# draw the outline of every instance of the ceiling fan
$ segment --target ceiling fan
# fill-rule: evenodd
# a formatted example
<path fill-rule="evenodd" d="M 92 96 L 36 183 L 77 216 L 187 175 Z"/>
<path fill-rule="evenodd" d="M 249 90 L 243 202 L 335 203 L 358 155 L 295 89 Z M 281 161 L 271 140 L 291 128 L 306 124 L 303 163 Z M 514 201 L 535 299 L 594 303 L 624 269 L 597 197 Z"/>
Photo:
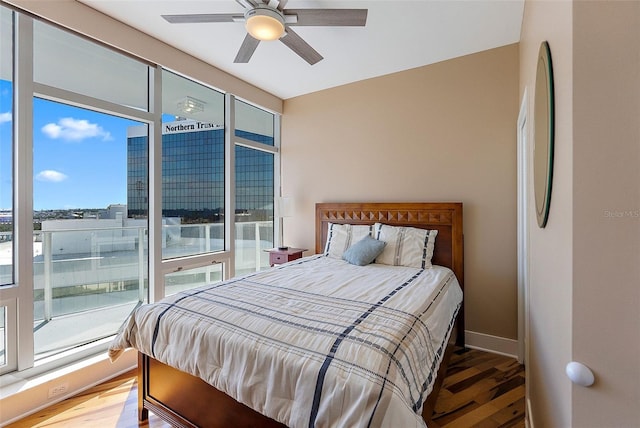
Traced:
<path fill-rule="evenodd" d="M 316 63 L 324 58 L 290 27 L 297 26 L 366 26 L 367 9 L 284 9 L 288 0 L 235 0 L 246 9 L 244 13 L 191 14 L 175 15 L 161 15 L 168 23 L 203 23 L 244 22 L 247 30 L 247 34 L 235 58 L 233 63 L 248 63 L 260 41 L 279 40 L 311 65 Z"/>

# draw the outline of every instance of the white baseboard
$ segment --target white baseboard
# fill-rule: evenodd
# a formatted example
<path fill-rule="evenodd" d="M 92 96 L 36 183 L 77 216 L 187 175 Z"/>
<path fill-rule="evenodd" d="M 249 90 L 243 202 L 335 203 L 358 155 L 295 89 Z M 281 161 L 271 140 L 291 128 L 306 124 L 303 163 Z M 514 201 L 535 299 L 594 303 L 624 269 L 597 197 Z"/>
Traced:
<path fill-rule="evenodd" d="M 465 333 L 465 346 L 469 348 L 476 349 L 502 355 L 508 356 L 517 359 L 518 349 L 518 342 L 517 340 L 500 337 L 466 330 Z"/>

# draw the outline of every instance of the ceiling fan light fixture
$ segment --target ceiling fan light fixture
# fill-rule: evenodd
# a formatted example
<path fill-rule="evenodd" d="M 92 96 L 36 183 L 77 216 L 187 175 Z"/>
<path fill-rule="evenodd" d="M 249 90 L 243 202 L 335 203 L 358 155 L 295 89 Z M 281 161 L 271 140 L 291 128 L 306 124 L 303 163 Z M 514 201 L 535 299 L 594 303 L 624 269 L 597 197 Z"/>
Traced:
<path fill-rule="evenodd" d="M 197 113 L 203 112 L 205 108 L 205 104 L 204 102 L 189 96 L 187 96 L 178 102 L 177 107 L 180 112 L 192 114 Z"/>
<path fill-rule="evenodd" d="M 258 40 L 265 41 L 269 41 L 276 40 L 283 36 L 285 32 L 284 18 L 279 11 L 263 6 L 258 6 L 258 7 L 245 11 L 246 28 L 247 32 L 253 37 Z"/>

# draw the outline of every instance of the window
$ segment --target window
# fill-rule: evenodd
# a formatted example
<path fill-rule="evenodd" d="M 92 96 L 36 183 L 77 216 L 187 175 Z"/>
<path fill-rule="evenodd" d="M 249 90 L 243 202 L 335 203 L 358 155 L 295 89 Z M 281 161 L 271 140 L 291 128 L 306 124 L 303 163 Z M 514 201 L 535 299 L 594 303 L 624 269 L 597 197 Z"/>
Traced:
<path fill-rule="evenodd" d="M 53 368 L 103 349 L 134 307 L 146 301 L 230 277 L 238 264 L 240 273 L 268 266 L 268 254 L 262 250 L 273 246 L 273 194 L 277 186 L 279 117 L 177 74 L 147 64 L 75 34 L 0 5 L 0 373 L 26 370 L 38 363 L 38 371 Z M 14 50 L 33 58 L 33 69 L 27 60 L 13 67 Z M 161 100 L 151 91 L 160 83 L 162 88 Z M 14 36 L 13 21 L 19 22 L 20 33 Z M 230 130 L 225 118 L 241 126 Z"/>
<path fill-rule="evenodd" d="M 264 250 L 274 248 L 274 214 L 273 207 L 275 183 L 274 178 L 275 157 L 277 152 L 274 147 L 275 115 L 236 99 L 235 106 L 236 119 L 235 138 L 235 203 L 236 207 L 235 226 L 235 246 L 236 250 L 235 265 L 236 274 L 246 273 L 269 267 L 269 256 Z"/>
<path fill-rule="evenodd" d="M 33 242 L 32 283 L 21 282 L 20 287 L 32 287 L 34 360 L 91 343 L 114 334 L 134 307 L 145 300 L 148 270 L 147 219 L 145 215 L 130 216 L 127 207 L 128 179 L 127 130 L 133 128 L 147 134 L 149 87 L 149 69 L 147 65 L 71 33 L 39 21 L 33 21 L 32 51 L 33 55 L 32 161 L 18 166 L 32 168 L 33 237 L 26 238 Z M 29 44 L 31 40 L 21 40 L 22 46 Z"/>
<path fill-rule="evenodd" d="M 235 104 L 236 115 L 235 132 L 236 137 L 239 137 L 267 145 L 274 146 L 275 115 L 244 102 L 237 100 Z"/>
<path fill-rule="evenodd" d="M 0 225 L 0 278 L 7 287 L 0 287 L 0 356 L 0 371 L 24 370 L 33 366 L 36 360 L 90 343 L 115 333 L 133 307 L 146 298 L 147 249 L 147 224 L 130 228 L 126 212 L 126 128 L 151 122 L 152 116 L 147 111 L 149 69 L 146 65 L 67 32 L 0 7 L 0 56 Z M 12 75 L 14 50 L 33 57 L 33 69 L 30 61 L 20 62 Z M 137 87 L 120 91 L 112 84 L 119 79 L 134 81 Z M 20 23 L 20 34 L 13 33 L 13 19 Z M 53 360 L 53 365 L 64 364 L 63 360 Z M 108 202 L 100 202 L 101 197 L 109 198 Z"/>
<path fill-rule="evenodd" d="M 34 81 L 52 87 L 66 90 L 138 109 L 144 111 L 148 111 L 148 66 L 107 48 L 63 30 L 39 21 L 34 21 Z"/>
<path fill-rule="evenodd" d="M 34 227 L 33 251 L 34 293 L 34 342 L 36 359 L 82 345 L 115 334 L 133 308 L 145 299 L 148 268 L 146 238 L 147 220 L 144 216 L 131 217 L 127 211 L 127 131 L 134 127 L 146 130 L 146 126 L 138 122 L 59 103 L 36 98 L 33 103 L 33 157 L 34 183 L 33 187 Z"/>
<path fill-rule="evenodd" d="M 269 266 L 269 255 L 265 250 L 274 248 L 273 205 L 274 196 L 273 189 L 274 154 L 254 149 L 236 145 L 235 149 L 236 169 L 236 229 L 235 244 L 236 251 L 235 264 L 236 275 L 258 270 Z"/>
<path fill-rule="evenodd" d="M 224 94 L 167 71 L 163 71 L 162 134 L 162 175 L 163 259 L 167 259 L 224 250 L 225 168 L 224 115 Z"/>

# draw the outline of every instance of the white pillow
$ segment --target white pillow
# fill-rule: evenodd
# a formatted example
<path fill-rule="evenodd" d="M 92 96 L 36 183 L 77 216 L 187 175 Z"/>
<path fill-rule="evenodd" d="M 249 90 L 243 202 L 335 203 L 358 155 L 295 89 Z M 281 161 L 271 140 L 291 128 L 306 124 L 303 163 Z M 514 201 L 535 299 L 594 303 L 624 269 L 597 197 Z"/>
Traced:
<path fill-rule="evenodd" d="M 343 224 L 329 223 L 328 226 L 327 236 L 324 254 L 329 257 L 340 259 L 342 259 L 344 252 L 354 243 L 358 242 L 366 236 L 371 236 L 373 225 L 359 225 Z"/>
<path fill-rule="evenodd" d="M 431 259 L 433 255 L 435 242 L 438 231 L 408 227 L 392 226 L 379 223 L 375 223 L 374 227 L 373 238 L 387 243 L 382 253 L 376 259 L 374 263 L 398 266 L 405 266 L 419 268 L 428 268 L 432 266 Z"/>

